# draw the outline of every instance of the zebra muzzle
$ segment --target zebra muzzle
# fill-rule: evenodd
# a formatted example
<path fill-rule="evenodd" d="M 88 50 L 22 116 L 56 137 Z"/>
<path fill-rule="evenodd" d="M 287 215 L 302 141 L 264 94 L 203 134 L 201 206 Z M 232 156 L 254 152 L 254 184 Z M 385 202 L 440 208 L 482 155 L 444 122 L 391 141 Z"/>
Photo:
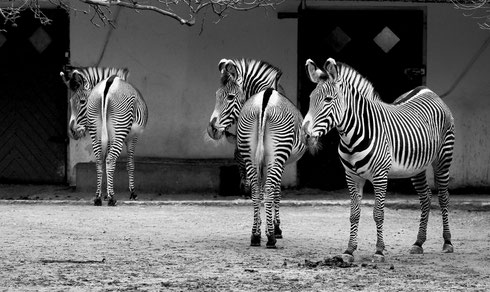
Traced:
<path fill-rule="evenodd" d="M 223 135 L 223 131 L 221 131 L 217 128 L 215 127 L 216 121 L 217 118 L 215 116 L 210 122 L 207 128 L 207 132 L 210 137 L 215 140 L 219 140 L 222 136 Z"/>
<path fill-rule="evenodd" d="M 301 132 L 301 138 L 302 142 L 306 145 L 310 152 L 310 153 L 314 154 L 320 149 L 319 138 L 318 136 L 312 136 L 308 128 L 311 121 L 307 121 L 303 126 Z"/>
<path fill-rule="evenodd" d="M 308 128 L 310 122 L 308 121 L 302 126 L 301 133 L 301 141 L 306 145 L 308 145 L 308 141 L 311 136 L 309 133 Z"/>
<path fill-rule="evenodd" d="M 70 138 L 77 140 L 78 139 L 85 136 L 86 132 L 86 130 L 84 126 L 78 126 L 80 125 L 75 126 L 71 125 L 70 127 L 69 134 Z"/>

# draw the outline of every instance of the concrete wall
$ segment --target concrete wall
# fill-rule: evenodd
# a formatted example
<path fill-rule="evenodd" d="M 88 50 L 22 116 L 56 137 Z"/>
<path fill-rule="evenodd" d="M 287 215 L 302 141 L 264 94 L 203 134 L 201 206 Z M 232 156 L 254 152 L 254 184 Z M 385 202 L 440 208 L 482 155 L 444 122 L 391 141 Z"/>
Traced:
<path fill-rule="evenodd" d="M 125 66 L 131 70 L 130 81 L 142 91 L 150 109 L 150 120 L 147 130 L 142 137 L 137 148 L 137 156 L 181 158 L 224 158 L 233 156 L 233 146 L 225 143 L 218 145 L 204 142 L 205 128 L 214 106 L 214 93 L 218 86 L 219 74 L 216 63 L 222 58 L 244 57 L 267 60 L 283 70 L 282 84 L 291 99 L 296 102 L 297 74 L 297 19 L 278 19 L 275 12 L 260 10 L 243 13 L 232 13 L 218 24 L 205 20 L 202 32 L 199 24 L 192 28 L 181 26 L 174 21 L 150 12 L 137 13 L 123 9 L 119 16 L 117 29 L 113 31 L 110 39 L 106 40 L 108 28 L 96 28 L 90 24 L 89 17 L 79 14 L 71 15 L 71 62 L 77 65 L 96 65 L 105 41 L 109 42 L 100 66 Z M 488 47 L 445 99 L 452 110 L 456 121 L 456 145 L 451 177 L 451 187 L 490 187 L 490 157 L 487 147 L 490 137 L 487 127 L 490 123 L 490 81 L 490 50 Z M 427 85 L 439 94 L 445 93 L 449 90 L 490 34 L 478 28 L 476 21 L 463 15 L 449 4 L 427 4 L 380 2 L 348 2 L 308 1 L 310 6 L 327 7 L 367 7 L 422 6 L 427 7 Z M 71 143 L 69 153 L 69 172 L 77 162 L 93 160 L 88 140 Z M 288 168 L 284 181 L 286 185 L 294 185 L 296 181 L 295 166 Z M 296 11 L 299 1 L 288 1 L 278 11 Z M 70 172 L 70 182 L 74 182 L 74 173 Z"/>
<path fill-rule="evenodd" d="M 243 57 L 265 60 L 283 69 L 282 84 L 291 99 L 295 102 L 297 81 L 296 68 L 297 26 L 295 20 L 278 20 L 275 13 L 267 13 L 263 10 L 231 14 L 218 24 L 214 24 L 211 17 L 201 25 L 189 28 L 165 17 L 149 12 L 136 13 L 123 8 L 119 15 L 117 28 L 112 33 L 110 39 L 106 39 L 109 28 L 97 28 L 90 24 L 88 16 L 77 14 L 71 16 L 71 62 L 76 65 L 87 66 L 96 64 L 106 40 L 108 42 L 106 52 L 101 61 L 100 66 L 121 66 L 130 68 L 130 81 L 140 90 L 147 102 L 150 112 L 150 117 L 147 129 L 139 141 L 136 152 L 138 156 L 178 158 L 233 158 L 234 146 L 227 143 L 218 144 L 205 142 L 205 131 L 215 104 L 215 92 L 219 85 L 220 74 L 217 65 L 222 58 L 239 58 Z M 77 163 L 94 160 L 89 137 L 81 141 L 71 141 L 69 152 L 69 180 L 72 185 L 75 181 L 74 167 Z M 296 179 L 295 166 L 288 168 L 284 180 L 286 185 L 294 184 Z"/>
<path fill-rule="evenodd" d="M 450 93 L 444 99 L 452 110 L 456 124 L 456 140 L 454 158 L 451 170 L 451 187 L 490 187 L 490 152 L 488 146 L 490 142 L 490 133 L 488 129 L 490 122 L 490 47 L 487 47 L 466 74 L 462 75 L 471 60 L 490 36 L 490 32 L 479 29 L 474 19 L 464 17 L 461 11 L 453 9 L 451 5 L 430 5 L 428 12 L 428 30 L 427 37 L 428 41 L 427 58 L 427 85 L 440 94 Z M 450 90 L 460 76 L 463 76 L 461 80 L 451 92 Z"/>

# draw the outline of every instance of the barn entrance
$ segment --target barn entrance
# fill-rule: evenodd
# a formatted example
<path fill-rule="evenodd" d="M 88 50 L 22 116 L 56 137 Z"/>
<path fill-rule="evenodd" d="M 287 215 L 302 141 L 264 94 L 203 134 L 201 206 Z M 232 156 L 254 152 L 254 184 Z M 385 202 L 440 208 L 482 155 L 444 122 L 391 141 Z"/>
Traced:
<path fill-rule="evenodd" d="M 387 102 L 392 102 L 401 94 L 417 86 L 425 83 L 425 14 L 424 10 L 397 9 L 399 10 L 386 9 L 380 10 L 369 9 L 365 10 L 304 10 L 299 14 L 298 59 L 298 70 L 299 86 L 298 91 L 299 106 L 303 116 L 307 113 L 309 105 L 309 95 L 315 86 L 308 78 L 304 65 L 307 59 L 313 59 L 317 65 L 322 66 L 328 57 L 332 57 L 336 60 L 350 65 L 371 81 L 383 100 Z M 339 141 L 338 133 L 334 130 L 320 140 L 324 148 L 314 156 L 306 153 L 298 163 L 299 186 L 332 190 L 346 187 L 344 171 L 339 159 L 337 149 Z M 410 180 L 396 180 L 390 182 L 389 188 L 412 190 Z"/>
<path fill-rule="evenodd" d="M 66 88 L 59 75 L 60 70 L 65 62 L 65 53 L 69 48 L 69 22 L 68 13 L 62 9 L 47 9 L 42 11 L 53 21 L 50 25 L 42 26 L 31 11 L 25 11 L 18 19 L 16 26 L 6 25 L 5 30 L 0 32 L 0 78 L 1 82 L 0 103 L 0 183 L 66 183 L 67 135 L 66 129 L 67 121 L 67 107 Z"/>

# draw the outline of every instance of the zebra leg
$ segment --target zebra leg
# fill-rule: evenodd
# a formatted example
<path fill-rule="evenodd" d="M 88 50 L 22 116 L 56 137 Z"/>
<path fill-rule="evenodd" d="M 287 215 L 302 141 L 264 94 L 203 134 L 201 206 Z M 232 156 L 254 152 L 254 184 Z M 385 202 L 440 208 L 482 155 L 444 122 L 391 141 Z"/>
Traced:
<path fill-rule="evenodd" d="M 248 180 L 247 179 L 245 162 L 242 157 L 237 147 L 234 154 L 235 160 L 238 164 L 240 179 L 240 187 L 239 185 L 240 196 L 246 198 L 250 198 L 251 194 L 250 181 Z"/>
<path fill-rule="evenodd" d="M 283 164 L 279 161 L 275 161 L 274 165 L 268 164 L 267 171 L 267 175 L 265 183 L 264 201 L 266 217 L 266 233 L 268 240 L 266 247 L 269 248 L 276 248 L 276 227 L 280 231 L 278 222 L 280 222 L 279 215 L 280 189 L 282 175 L 284 168 Z M 282 232 L 280 236 L 282 237 Z"/>
<path fill-rule="evenodd" d="M 129 189 L 130 195 L 129 200 L 137 200 L 137 194 L 135 193 L 134 180 L 134 172 L 135 166 L 134 159 L 135 149 L 137 142 L 138 138 L 136 136 L 126 141 L 127 153 L 127 168 L 129 183 Z"/>
<path fill-rule="evenodd" d="M 439 204 L 441 209 L 443 225 L 443 236 L 444 242 L 442 250 L 445 253 L 452 253 L 454 250 L 453 246 L 451 242 L 451 235 L 449 225 L 448 211 L 449 199 L 448 185 L 449 183 L 449 168 L 451 163 L 452 157 L 452 143 L 447 148 L 443 147 L 441 151 L 440 160 L 433 166 L 434 170 L 434 176 L 435 180 L 438 190 L 438 194 Z M 454 140 L 451 141 L 454 143 Z M 447 143 L 444 144 L 447 146 Z"/>
<path fill-rule="evenodd" d="M 261 246 L 261 222 L 260 213 L 261 195 L 262 189 L 259 184 L 261 183 L 258 180 L 256 168 L 249 163 L 247 166 L 247 174 L 249 175 L 251 182 L 251 192 L 253 208 L 253 218 L 254 218 L 253 222 L 251 240 L 251 246 Z"/>
<path fill-rule="evenodd" d="M 281 197 L 281 185 L 279 184 L 273 189 L 274 195 L 273 194 L 274 202 L 274 234 L 276 239 L 281 239 L 283 238 L 282 233 L 282 231 L 280 227 L 280 221 L 279 208 Z"/>
<path fill-rule="evenodd" d="M 103 162 L 104 158 L 102 154 L 101 147 L 101 142 L 98 138 L 97 140 L 95 129 L 89 127 L 89 131 L 92 139 L 92 147 L 93 149 L 96 162 L 96 168 L 97 180 L 96 193 L 94 197 L 94 206 L 102 206 L 102 189 L 103 173 L 104 171 L 103 166 Z"/>
<path fill-rule="evenodd" d="M 108 206 L 116 206 L 117 200 L 115 199 L 114 186 L 114 176 L 116 161 L 119 156 L 122 149 L 123 139 L 117 138 L 111 145 L 106 160 L 106 166 L 107 186 Z"/>
<path fill-rule="evenodd" d="M 351 200 L 350 223 L 350 235 L 347 249 L 344 252 L 341 256 L 345 262 L 353 262 L 354 260 L 353 253 L 357 248 L 358 243 L 357 239 L 358 227 L 361 213 L 360 204 L 362 198 L 363 192 L 363 188 L 366 180 L 353 174 L 346 173 L 346 179 L 350 195 Z"/>
<path fill-rule="evenodd" d="M 420 222 L 419 229 L 416 242 L 415 242 L 410 250 L 410 254 L 423 254 L 423 249 L 422 245 L 426 240 L 427 226 L 430 212 L 431 198 L 431 193 L 426 177 L 426 172 L 424 171 L 412 178 L 412 182 L 415 189 L 419 197 L 421 212 Z"/>
<path fill-rule="evenodd" d="M 102 206 L 102 189 L 103 169 L 103 162 L 101 157 L 96 157 L 96 163 L 97 183 L 97 188 L 96 193 L 94 199 L 94 206 Z"/>
<path fill-rule="evenodd" d="M 383 177 L 373 179 L 373 186 L 375 194 L 375 203 L 373 213 L 373 217 L 376 225 L 377 233 L 376 251 L 373 257 L 373 261 L 380 262 L 384 262 L 385 258 L 383 252 L 385 250 L 385 246 L 383 236 L 384 210 L 384 205 L 387 186 L 387 175 L 381 176 Z"/>

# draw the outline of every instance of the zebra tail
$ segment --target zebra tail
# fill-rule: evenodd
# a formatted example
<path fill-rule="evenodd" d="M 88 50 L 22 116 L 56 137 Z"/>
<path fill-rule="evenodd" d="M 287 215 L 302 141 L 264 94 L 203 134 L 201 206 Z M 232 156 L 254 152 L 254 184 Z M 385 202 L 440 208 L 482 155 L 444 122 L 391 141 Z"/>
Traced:
<path fill-rule="evenodd" d="M 258 124 L 258 133 L 256 149 L 255 156 L 255 163 L 257 168 L 257 172 L 259 180 L 259 185 L 263 185 L 263 177 L 265 177 L 264 169 L 265 159 L 265 149 L 264 140 L 267 115 L 266 112 L 269 99 L 273 92 L 273 88 L 269 88 L 263 93 L 262 108 L 259 115 Z"/>
<path fill-rule="evenodd" d="M 101 104 L 101 124 L 102 122 L 101 129 L 101 148 L 103 160 L 105 160 L 106 155 L 107 155 L 109 139 L 108 127 L 107 126 L 108 118 L 107 111 L 109 102 L 108 101 L 108 97 L 107 99 L 108 92 L 114 80 L 117 76 L 116 75 L 112 75 L 112 76 L 108 78 L 106 82 L 104 91 Z"/>
<path fill-rule="evenodd" d="M 259 117 L 257 142 L 255 156 L 255 164 L 257 169 L 257 173 L 259 182 L 259 185 L 262 185 L 263 171 L 264 171 L 263 167 L 264 161 L 264 143 L 265 121 L 265 115 L 266 114 L 262 113 Z"/>

